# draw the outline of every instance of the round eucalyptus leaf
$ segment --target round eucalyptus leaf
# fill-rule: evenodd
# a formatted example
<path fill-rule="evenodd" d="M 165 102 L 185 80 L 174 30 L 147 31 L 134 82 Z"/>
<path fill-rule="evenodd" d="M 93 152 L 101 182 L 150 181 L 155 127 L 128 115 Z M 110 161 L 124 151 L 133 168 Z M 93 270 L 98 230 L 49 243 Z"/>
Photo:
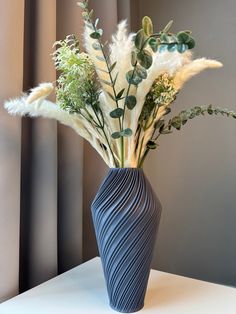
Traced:
<path fill-rule="evenodd" d="M 173 52 L 177 49 L 177 45 L 174 43 L 170 43 L 167 48 L 169 52 Z"/>
<path fill-rule="evenodd" d="M 90 36 L 91 38 L 96 39 L 100 39 L 101 37 L 100 33 L 96 31 L 96 32 L 91 33 Z"/>
<path fill-rule="evenodd" d="M 112 138 L 115 139 L 119 139 L 121 136 L 121 132 L 115 132 L 111 134 Z"/>
<path fill-rule="evenodd" d="M 110 112 L 110 116 L 115 119 L 116 118 L 121 118 L 119 117 L 123 116 L 124 110 L 121 108 L 118 108 L 114 109 L 114 110 Z"/>
<path fill-rule="evenodd" d="M 153 52 L 157 52 L 158 48 L 158 44 L 156 39 L 154 38 L 150 38 L 149 43 L 148 41 L 149 45 L 153 51 Z"/>
<path fill-rule="evenodd" d="M 91 33 L 90 36 L 91 38 L 96 39 L 100 39 L 103 33 L 103 30 L 101 29 L 100 29 L 96 30 L 96 31 Z"/>
<path fill-rule="evenodd" d="M 142 79 L 142 78 L 137 75 L 136 72 L 137 71 L 131 70 L 130 71 L 126 73 L 126 78 L 128 83 L 133 85 L 137 85 L 136 86 L 141 83 Z"/>
<path fill-rule="evenodd" d="M 142 27 L 144 31 L 144 32 L 148 37 L 152 35 L 153 33 L 153 24 L 151 18 L 147 16 L 145 16 L 144 18 L 143 16 L 142 23 Z"/>
<path fill-rule="evenodd" d="M 171 121 L 171 124 L 174 128 L 179 129 L 181 128 L 181 123 L 182 121 L 180 117 L 178 116 L 174 117 Z"/>
<path fill-rule="evenodd" d="M 120 132 L 120 136 L 126 137 L 130 137 L 132 134 L 132 130 L 129 128 L 128 128 L 124 129 L 124 130 Z"/>
<path fill-rule="evenodd" d="M 180 53 L 184 53 L 188 48 L 188 46 L 184 44 L 178 44 L 177 47 L 177 51 Z"/>
<path fill-rule="evenodd" d="M 183 44 L 188 43 L 188 42 L 190 39 L 191 38 L 189 34 L 185 32 L 179 32 L 177 35 L 178 42 L 181 44 Z"/>
<path fill-rule="evenodd" d="M 159 52 L 161 53 L 166 51 L 168 46 L 168 45 L 161 44 L 159 47 Z"/>
<path fill-rule="evenodd" d="M 125 100 L 125 104 L 129 110 L 132 110 L 135 106 L 137 103 L 136 97 L 132 95 L 128 95 L 130 96 L 127 96 Z"/>
<path fill-rule="evenodd" d="M 156 149 L 157 148 L 157 144 L 153 141 L 149 141 L 147 144 L 147 148 L 150 149 Z"/>
<path fill-rule="evenodd" d="M 145 42 L 147 38 L 147 36 L 145 34 L 143 29 L 142 29 L 138 31 L 135 37 L 135 47 L 139 50 L 141 50 L 142 49 Z"/>
<path fill-rule="evenodd" d="M 211 106 L 210 105 L 207 109 L 208 114 L 211 115 L 213 114 L 213 110 Z"/>
<path fill-rule="evenodd" d="M 193 49 L 195 46 L 195 40 L 191 37 L 187 44 L 188 48 L 189 49 Z"/>
<path fill-rule="evenodd" d="M 152 57 L 151 53 L 147 50 L 143 50 L 138 53 L 137 57 L 139 61 L 140 65 L 146 69 L 149 69 L 151 67 L 152 63 Z"/>

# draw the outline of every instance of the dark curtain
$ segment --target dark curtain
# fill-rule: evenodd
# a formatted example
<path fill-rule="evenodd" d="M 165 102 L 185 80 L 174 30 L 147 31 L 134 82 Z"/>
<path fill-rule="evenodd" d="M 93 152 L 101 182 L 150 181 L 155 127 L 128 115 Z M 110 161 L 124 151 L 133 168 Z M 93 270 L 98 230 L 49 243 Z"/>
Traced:
<path fill-rule="evenodd" d="M 0 175 L 1 179 L 0 186 L 0 256 L 0 302 L 18 293 L 26 290 L 51 278 L 79 264 L 82 260 L 82 186 L 83 164 L 83 142 L 73 131 L 50 120 L 44 119 L 13 118 L 6 113 L 1 104 L 0 119 Z M 66 34 L 75 33 L 80 37 L 82 29 L 82 20 L 80 16 L 80 11 L 74 0 L 63 1 L 57 0 L 15 0 L 10 2 L 0 1 L 1 41 L 3 48 L 1 59 L 1 100 L 19 95 L 22 90 L 26 91 L 41 82 L 50 81 L 55 81 L 56 77 L 51 54 L 53 50 L 52 46 L 55 41 L 63 38 Z"/>

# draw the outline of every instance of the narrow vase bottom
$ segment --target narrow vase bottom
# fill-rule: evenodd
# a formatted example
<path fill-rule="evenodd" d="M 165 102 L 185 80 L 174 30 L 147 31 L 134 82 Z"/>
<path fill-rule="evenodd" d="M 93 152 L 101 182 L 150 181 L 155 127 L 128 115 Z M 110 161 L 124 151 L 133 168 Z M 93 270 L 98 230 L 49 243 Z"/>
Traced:
<path fill-rule="evenodd" d="M 137 308 L 133 308 L 129 310 L 122 310 L 119 308 L 117 308 L 110 303 L 109 302 L 110 307 L 114 310 L 121 313 L 134 313 L 139 311 L 144 307 L 144 303 L 138 307 Z"/>

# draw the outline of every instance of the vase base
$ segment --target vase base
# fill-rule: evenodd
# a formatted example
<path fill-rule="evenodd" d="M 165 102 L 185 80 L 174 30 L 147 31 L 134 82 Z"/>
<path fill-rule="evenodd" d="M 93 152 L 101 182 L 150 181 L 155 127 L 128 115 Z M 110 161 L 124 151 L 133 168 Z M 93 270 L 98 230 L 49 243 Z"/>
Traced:
<path fill-rule="evenodd" d="M 128 310 L 124 310 L 117 308 L 111 304 L 110 303 L 110 307 L 117 312 L 124 313 L 132 313 L 140 311 L 144 306 L 144 304 L 143 304 L 140 306 L 136 308 Z"/>

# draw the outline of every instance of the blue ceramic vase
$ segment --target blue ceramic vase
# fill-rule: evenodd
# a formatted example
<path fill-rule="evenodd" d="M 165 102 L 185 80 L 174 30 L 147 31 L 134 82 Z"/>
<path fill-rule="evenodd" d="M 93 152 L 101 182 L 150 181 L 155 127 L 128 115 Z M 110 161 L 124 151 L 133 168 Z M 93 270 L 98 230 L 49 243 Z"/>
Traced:
<path fill-rule="evenodd" d="M 119 312 L 126 313 L 131 313 L 140 310 L 144 305 L 144 301 L 150 270 L 151 261 L 161 213 L 161 205 L 154 193 L 149 182 L 145 176 L 142 169 L 136 168 L 115 168 L 110 169 L 97 194 L 92 204 L 92 215 L 98 246 L 103 268 L 110 304 L 113 309 Z"/>

